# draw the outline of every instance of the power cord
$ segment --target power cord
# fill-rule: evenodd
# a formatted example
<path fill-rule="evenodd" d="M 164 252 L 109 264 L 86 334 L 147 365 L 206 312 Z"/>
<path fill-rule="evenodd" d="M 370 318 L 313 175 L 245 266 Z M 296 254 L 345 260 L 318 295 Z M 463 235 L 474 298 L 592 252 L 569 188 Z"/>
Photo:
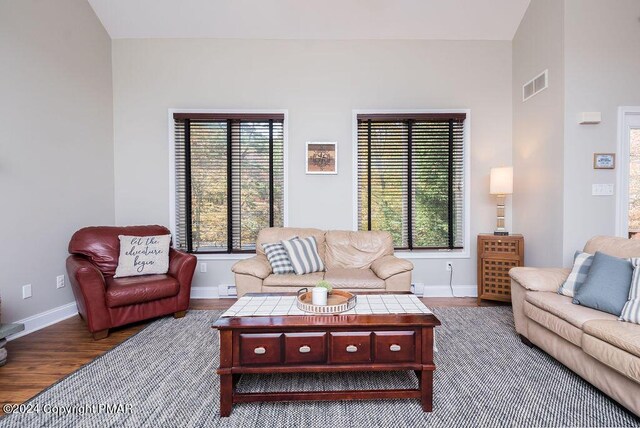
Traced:
<path fill-rule="evenodd" d="M 457 297 L 454 293 L 452 285 L 453 271 L 453 266 L 454 265 L 450 264 L 450 273 L 449 286 L 451 293 L 452 297 Z"/>

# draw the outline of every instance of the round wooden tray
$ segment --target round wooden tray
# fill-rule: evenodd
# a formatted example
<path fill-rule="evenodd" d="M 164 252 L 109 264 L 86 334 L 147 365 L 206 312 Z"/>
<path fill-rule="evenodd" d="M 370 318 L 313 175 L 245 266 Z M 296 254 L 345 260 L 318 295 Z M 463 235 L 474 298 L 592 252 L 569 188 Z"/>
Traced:
<path fill-rule="evenodd" d="M 312 304 L 312 292 L 305 288 L 298 290 L 297 303 L 297 307 L 306 312 L 322 314 L 332 314 L 344 312 L 354 308 L 357 302 L 357 296 L 349 292 L 340 290 L 333 290 L 328 296 L 327 301 L 327 305 L 316 305 Z"/>

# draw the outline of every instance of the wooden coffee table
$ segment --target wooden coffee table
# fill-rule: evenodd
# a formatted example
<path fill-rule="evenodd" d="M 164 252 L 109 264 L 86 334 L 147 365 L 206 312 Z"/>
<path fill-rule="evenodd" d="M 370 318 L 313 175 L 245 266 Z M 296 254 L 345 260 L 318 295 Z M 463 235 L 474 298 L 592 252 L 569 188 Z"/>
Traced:
<path fill-rule="evenodd" d="M 436 368 L 433 359 L 434 329 L 441 322 L 432 314 L 377 314 L 373 315 L 325 315 L 238 317 L 227 317 L 218 319 L 213 326 L 220 331 L 220 366 L 217 372 L 220 376 L 220 416 L 225 417 L 230 415 L 233 404 L 269 401 L 386 399 L 412 398 L 421 400 L 422 410 L 429 413 L 432 409 L 433 372 Z M 418 389 L 247 393 L 238 393 L 234 388 L 242 374 L 374 371 L 395 371 L 414 370 L 420 384 Z"/>

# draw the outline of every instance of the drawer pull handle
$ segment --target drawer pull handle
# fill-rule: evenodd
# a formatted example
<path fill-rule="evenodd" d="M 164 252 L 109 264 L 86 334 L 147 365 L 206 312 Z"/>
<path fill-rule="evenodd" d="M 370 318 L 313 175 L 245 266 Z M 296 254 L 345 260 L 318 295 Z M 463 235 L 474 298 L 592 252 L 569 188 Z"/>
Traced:
<path fill-rule="evenodd" d="M 357 346 L 352 345 L 348 345 L 346 348 L 346 351 L 350 353 L 354 353 L 358 351 L 358 350 Z"/>
<path fill-rule="evenodd" d="M 401 350 L 401 346 L 396 344 L 392 344 L 389 349 L 393 352 L 397 352 Z"/>
<path fill-rule="evenodd" d="M 254 353 L 260 355 L 261 355 L 266 353 L 266 349 L 263 347 L 258 347 L 254 349 Z"/>
<path fill-rule="evenodd" d="M 302 353 L 309 353 L 311 350 L 312 349 L 308 346 L 306 345 L 299 347 L 299 352 Z"/>

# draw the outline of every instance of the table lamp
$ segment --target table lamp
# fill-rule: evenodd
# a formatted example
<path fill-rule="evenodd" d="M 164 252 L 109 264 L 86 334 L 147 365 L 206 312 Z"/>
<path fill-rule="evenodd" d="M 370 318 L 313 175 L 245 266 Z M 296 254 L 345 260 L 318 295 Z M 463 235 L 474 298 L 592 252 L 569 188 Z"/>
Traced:
<path fill-rule="evenodd" d="M 492 168 L 490 174 L 490 194 L 497 196 L 497 221 L 494 235 L 509 235 L 509 232 L 505 228 L 505 201 L 506 195 L 513 193 L 513 167 L 500 167 L 496 168 Z"/>

